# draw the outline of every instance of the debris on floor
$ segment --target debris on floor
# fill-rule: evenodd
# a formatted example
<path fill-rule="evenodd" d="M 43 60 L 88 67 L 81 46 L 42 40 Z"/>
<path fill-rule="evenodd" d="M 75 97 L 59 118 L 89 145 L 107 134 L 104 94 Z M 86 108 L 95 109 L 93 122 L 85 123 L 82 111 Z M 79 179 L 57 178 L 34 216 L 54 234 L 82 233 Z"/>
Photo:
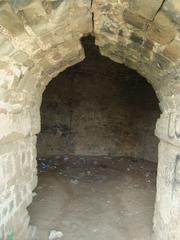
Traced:
<path fill-rule="evenodd" d="M 38 168 L 39 172 L 47 172 L 51 169 L 56 169 L 58 165 L 59 164 L 55 161 L 51 159 L 45 158 L 37 158 L 38 164 Z"/>
<path fill-rule="evenodd" d="M 142 160 L 134 161 L 128 158 L 112 158 L 111 160 L 101 157 L 90 157 L 68 156 L 68 161 L 62 156 L 59 160 L 51 158 L 47 159 L 42 159 L 38 162 L 40 172 L 40 165 L 42 161 L 49 165 L 48 171 L 39 173 L 39 181 L 38 186 L 35 191 L 37 194 L 28 210 L 31 217 L 31 225 L 37 225 L 37 230 L 35 240 L 60 240 L 64 239 L 69 240 L 107 240 L 111 239 L 116 240 L 151 240 L 152 221 L 154 205 L 156 180 L 156 164 Z"/>
<path fill-rule="evenodd" d="M 58 240 L 62 238 L 63 237 L 63 233 L 61 231 L 51 230 L 49 236 L 49 240 Z"/>
<path fill-rule="evenodd" d="M 69 158 L 68 156 L 64 156 L 64 160 L 66 161 L 70 159 Z"/>
<path fill-rule="evenodd" d="M 50 166 L 48 162 L 49 161 L 42 160 L 44 161 L 40 161 L 40 165 L 39 166 L 40 170 L 38 171 L 43 172 L 47 172 L 48 171 Z"/>
<path fill-rule="evenodd" d="M 73 180 L 75 179 L 71 179 L 70 183 L 71 181 L 71 183 L 76 185 L 80 183 L 79 182 L 77 179 Z"/>

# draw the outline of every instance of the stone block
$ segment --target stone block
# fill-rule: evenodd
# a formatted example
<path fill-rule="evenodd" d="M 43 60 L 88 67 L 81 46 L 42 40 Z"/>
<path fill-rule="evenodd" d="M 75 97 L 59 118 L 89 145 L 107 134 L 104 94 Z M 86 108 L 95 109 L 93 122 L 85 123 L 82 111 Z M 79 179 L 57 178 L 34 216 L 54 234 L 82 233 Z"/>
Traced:
<path fill-rule="evenodd" d="M 139 45 L 141 45 L 142 44 L 144 40 L 143 41 L 143 36 L 136 34 L 138 33 L 133 32 L 132 34 L 131 32 L 130 38 L 132 41 Z"/>
<path fill-rule="evenodd" d="M 35 25 L 39 23 L 43 20 L 43 18 L 47 16 L 46 13 L 46 12 L 43 6 L 41 1 L 37 1 L 33 0 L 30 4 L 23 9 L 23 12 L 26 19 L 29 25 L 30 24 Z"/>
<path fill-rule="evenodd" d="M 6 57 L 13 53 L 15 50 L 11 42 L 2 34 L 0 34 L 0 50 L 1 48 L 0 52 L 0 56 L 2 57 Z"/>
<path fill-rule="evenodd" d="M 0 11 L 0 25 L 5 29 L 0 29 L 0 33 L 2 31 L 4 31 L 4 34 L 8 36 L 10 39 L 13 36 L 15 36 L 23 32 L 24 30 L 23 24 L 22 23 L 17 16 L 12 10 L 10 6 L 7 2 L 3 2 L 5 3 L 1 4 Z"/>
<path fill-rule="evenodd" d="M 153 58 L 153 63 L 154 67 L 160 70 L 164 70 L 164 71 L 166 70 L 171 66 L 172 62 L 162 54 L 156 53 L 154 53 Z"/>
<path fill-rule="evenodd" d="M 166 0 L 163 5 L 163 9 L 166 13 L 172 20 L 178 24 L 180 24 L 180 1 L 178 0 Z"/>
<path fill-rule="evenodd" d="M 150 20 L 154 20 L 153 19 L 160 8 L 163 2 L 163 0 L 145 0 L 147 1 L 141 0 L 129 0 L 130 6 L 130 10 L 136 14 L 141 16 Z"/>
<path fill-rule="evenodd" d="M 13 8 L 20 9 L 22 9 L 26 6 L 31 3 L 32 0 L 10 0 L 10 2 Z"/>
<path fill-rule="evenodd" d="M 155 18 L 153 23 L 150 26 L 148 30 L 148 38 L 152 41 L 154 41 L 159 43 L 162 45 L 168 44 L 170 42 L 175 38 L 176 34 L 176 29 L 174 24 L 165 13 L 161 11 L 162 12 L 159 12 Z"/>
<path fill-rule="evenodd" d="M 148 49 L 151 50 L 153 49 L 154 45 L 155 44 L 151 41 L 146 39 L 144 42 L 143 46 Z"/>
<path fill-rule="evenodd" d="M 2 123 L 0 126 L 0 140 L 6 142 L 13 141 L 11 140 L 16 140 L 19 138 L 25 137 L 26 136 L 30 134 L 31 130 L 31 124 L 30 113 L 27 111 L 22 112 L 24 113 L 16 114 L 0 114 L 0 120 Z"/>
<path fill-rule="evenodd" d="M 180 41 L 176 40 L 175 40 L 169 44 L 164 50 L 163 52 L 165 56 L 169 58 L 174 61 L 176 61 L 180 60 Z"/>
<path fill-rule="evenodd" d="M 49 2 L 50 2 L 53 9 L 55 9 L 59 7 L 62 3 L 64 0 L 49 0 Z"/>
<path fill-rule="evenodd" d="M 128 11 L 130 10 L 125 10 L 123 14 L 125 22 L 126 22 L 132 26 L 142 30 L 146 30 L 148 26 L 148 21 L 142 17 L 139 16 L 134 14 L 135 13 Z"/>
<path fill-rule="evenodd" d="M 29 55 L 28 57 L 27 53 L 24 52 L 20 50 L 18 51 L 17 51 L 13 54 L 11 54 L 11 56 L 15 61 L 24 65 L 28 64 L 29 59 Z"/>

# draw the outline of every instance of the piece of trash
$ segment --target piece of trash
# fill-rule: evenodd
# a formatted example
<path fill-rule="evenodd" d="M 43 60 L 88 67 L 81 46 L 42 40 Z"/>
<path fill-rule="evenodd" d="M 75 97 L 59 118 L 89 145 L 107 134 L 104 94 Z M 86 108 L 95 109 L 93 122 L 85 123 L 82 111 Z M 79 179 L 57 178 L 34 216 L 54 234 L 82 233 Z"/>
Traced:
<path fill-rule="evenodd" d="M 49 236 L 49 240 L 58 240 L 62 238 L 63 237 L 63 233 L 61 231 L 51 230 Z"/>
<path fill-rule="evenodd" d="M 66 161 L 70 158 L 68 156 L 64 156 L 64 160 Z"/>
<path fill-rule="evenodd" d="M 47 172 L 50 166 L 48 162 L 42 162 L 41 160 L 40 165 L 40 172 Z"/>
<path fill-rule="evenodd" d="M 127 168 L 127 171 L 130 171 L 130 168 Z"/>
<path fill-rule="evenodd" d="M 77 179 L 73 180 L 73 178 L 70 182 L 73 184 L 78 184 L 79 182 Z"/>

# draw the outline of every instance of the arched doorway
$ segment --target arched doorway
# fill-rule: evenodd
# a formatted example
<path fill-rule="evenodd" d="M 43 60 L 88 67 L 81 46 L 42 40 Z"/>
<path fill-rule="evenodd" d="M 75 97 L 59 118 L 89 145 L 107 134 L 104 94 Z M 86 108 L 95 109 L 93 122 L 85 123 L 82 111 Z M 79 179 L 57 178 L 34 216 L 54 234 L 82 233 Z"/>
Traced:
<path fill-rule="evenodd" d="M 84 61 L 66 70 L 49 83 L 43 95 L 41 110 L 41 132 L 38 137 L 37 145 L 39 177 L 39 184 L 35 192 L 37 193 L 29 209 L 32 225 L 37 225 L 37 239 L 46 239 L 53 228 L 64 233 L 64 238 L 73 239 L 109 239 L 110 235 L 114 239 L 151 239 L 155 196 L 156 173 L 158 157 L 158 140 L 154 134 L 156 121 L 160 114 L 157 98 L 150 84 L 136 72 L 122 65 L 113 62 L 107 58 L 100 55 L 98 48 L 94 45 L 94 38 L 88 37 L 83 40 L 83 45 L 86 57 Z"/>

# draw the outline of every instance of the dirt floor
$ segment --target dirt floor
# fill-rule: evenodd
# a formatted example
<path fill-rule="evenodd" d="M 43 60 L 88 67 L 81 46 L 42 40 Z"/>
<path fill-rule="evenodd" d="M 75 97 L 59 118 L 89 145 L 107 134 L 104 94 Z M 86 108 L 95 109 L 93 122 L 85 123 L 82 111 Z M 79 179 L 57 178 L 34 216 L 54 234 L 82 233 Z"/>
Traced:
<path fill-rule="evenodd" d="M 35 190 L 33 202 L 28 210 L 31 217 L 31 225 L 36 225 L 37 229 L 36 240 L 48 240 L 49 232 L 52 230 L 62 231 L 63 235 L 61 239 L 72 240 L 149 240 L 151 235 L 153 211 L 154 207 L 156 172 L 157 165 L 151 162 L 126 158 L 94 157 L 73 157 L 65 156 L 61 159 L 52 160 L 48 159 L 39 159 L 39 181 L 38 186 Z"/>

